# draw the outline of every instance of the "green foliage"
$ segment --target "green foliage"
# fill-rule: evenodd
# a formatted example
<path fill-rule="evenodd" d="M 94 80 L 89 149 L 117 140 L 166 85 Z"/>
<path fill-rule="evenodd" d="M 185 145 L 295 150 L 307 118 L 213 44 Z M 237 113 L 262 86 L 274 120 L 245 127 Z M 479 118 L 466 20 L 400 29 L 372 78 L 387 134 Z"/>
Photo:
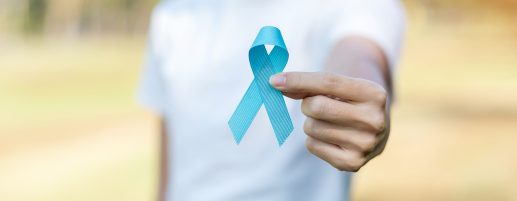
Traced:
<path fill-rule="evenodd" d="M 27 7 L 28 5 L 27 13 L 25 18 L 24 27 L 25 32 L 30 34 L 41 33 L 44 26 L 45 18 L 47 10 L 47 1 L 45 0 L 28 0 Z"/>
<path fill-rule="evenodd" d="M 68 34 L 80 35 L 85 34 L 113 34 L 111 33 L 122 34 L 145 33 L 147 30 L 148 19 L 151 11 L 158 0 L 148 0 L 144 1 L 132 0 L 26 0 L 5 0 L 0 2 L 0 12 L 5 12 L 0 15 L 0 27 L 10 27 L 1 31 L 16 33 L 25 33 L 29 35 L 53 34 L 57 35 Z"/>

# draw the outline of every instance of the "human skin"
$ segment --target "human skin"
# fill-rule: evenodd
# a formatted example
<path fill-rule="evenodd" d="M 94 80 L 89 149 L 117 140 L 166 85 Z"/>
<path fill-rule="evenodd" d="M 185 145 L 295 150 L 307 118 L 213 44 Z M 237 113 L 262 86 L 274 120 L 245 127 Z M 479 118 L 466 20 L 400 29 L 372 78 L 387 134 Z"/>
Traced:
<path fill-rule="evenodd" d="M 324 70 L 320 72 L 287 72 L 278 74 L 271 77 L 270 82 L 272 86 L 283 92 L 285 96 L 302 101 L 301 110 L 307 118 L 304 124 L 304 130 L 307 135 L 306 146 L 310 152 L 341 171 L 347 171 L 356 172 L 370 160 L 382 153 L 389 136 L 390 103 L 389 96 L 391 92 L 391 82 L 387 62 L 382 50 L 373 42 L 365 38 L 359 37 L 346 37 L 336 43 L 330 52 Z M 168 150 L 166 130 L 163 125 L 165 121 L 161 119 L 162 129 L 161 135 L 160 162 L 159 200 L 164 200 L 169 165 L 168 160 Z"/>
<path fill-rule="evenodd" d="M 339 170 L 356 172 L 370 160 L 381 153 L 384 149 L 389 132 L 388 120 L 389 116 L 387 81 L 389 76 L 386 62 L 381 51 L 375 44 L 364 38 L 347 38 L 337 44 L 330 55 L 325 69 L 321 72 L 288 72 L 275 75 L 271 77 L 270 82 L 272 86 L 283 92 L 285 96 L 302 101 L 301 110 L 306 117 L 304 124 L 304 131 L 307 135 L 306 146 L 311 153 L 324 160 Z"/>

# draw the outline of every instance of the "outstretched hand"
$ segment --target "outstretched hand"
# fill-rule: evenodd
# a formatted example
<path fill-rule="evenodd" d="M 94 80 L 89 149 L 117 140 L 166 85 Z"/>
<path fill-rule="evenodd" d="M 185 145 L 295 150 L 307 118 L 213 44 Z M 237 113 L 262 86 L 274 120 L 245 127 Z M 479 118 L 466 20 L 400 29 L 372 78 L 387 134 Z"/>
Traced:
<path fill-rule="evenodd" d="M 271 85 L 282 92 L 285 96 L 295 99 L 302 99 L 301 111 L 307 116 L 304 126 L 304 131 L 308 136 L 306 144 L 309 151 L 341 171 L 357 171 L 371 159 L 381 153 L 384 148 L 389 132 L 389 121 L 386 108 L 387 104 L 387 92 L 382 86 L 367 80 L 348 77 L 336 74 L 320 72 L 287 72 L 272 76 L 270 80 Z"/>

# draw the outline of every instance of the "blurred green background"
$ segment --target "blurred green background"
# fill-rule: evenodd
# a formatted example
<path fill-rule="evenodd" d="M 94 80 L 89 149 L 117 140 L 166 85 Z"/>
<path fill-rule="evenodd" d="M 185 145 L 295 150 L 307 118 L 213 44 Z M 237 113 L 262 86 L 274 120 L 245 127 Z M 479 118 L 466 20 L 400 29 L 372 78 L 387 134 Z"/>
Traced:
<path fill-rule="evenodd" d="M 0 0 L 0 201 L 77 201 L 106 200 L 143 201 L 152 200 L 156 189 L 157 135 L 156 119 L 134 102 L 134 92 L 138 79 L 145 42 L 149 14 L 157 1 L 112 0 Z M 459 0 L 455 1 L 437 0 L 404 1 L 407 9 L 408 21 L 407 38 L 396 77 L 397 100 L 393 112 L 393 125 L 391 139 L 383 155 L 369 163 L 354 179 L 353 198 L 359 201 L 384 200 L 466 200 L 517 200 L 517 0 Z"/>

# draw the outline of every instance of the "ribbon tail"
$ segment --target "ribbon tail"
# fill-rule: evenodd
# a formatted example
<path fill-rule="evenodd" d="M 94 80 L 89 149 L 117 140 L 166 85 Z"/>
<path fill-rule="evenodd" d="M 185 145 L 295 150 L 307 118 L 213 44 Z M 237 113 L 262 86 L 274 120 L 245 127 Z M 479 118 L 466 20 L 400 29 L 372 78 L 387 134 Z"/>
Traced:
<path fill-rule="evenodd" d="M 262 99 L 260 95 L 260 92 L 255 80 L 250 84 L 250 85 L 244 95 L 236 109 L 228 122 L 228 124 L 231 130 L 235 140 L 237 144 L 239 144 L 253 121 L 260 108 L 262 104 Z"/>
<path fill-rule="evenodd" d="M 290 118 L 287 107 L 284 101 L 282 94 L 279 92 L 277 95 L 271 96 L 272 102 L 274 104 L 265 104 L 266 110 L 270 119 L 271 123 L 277 139 L 279 146 L 283 144 L 290 134 L 293 131 L 294 127 Z"/>

